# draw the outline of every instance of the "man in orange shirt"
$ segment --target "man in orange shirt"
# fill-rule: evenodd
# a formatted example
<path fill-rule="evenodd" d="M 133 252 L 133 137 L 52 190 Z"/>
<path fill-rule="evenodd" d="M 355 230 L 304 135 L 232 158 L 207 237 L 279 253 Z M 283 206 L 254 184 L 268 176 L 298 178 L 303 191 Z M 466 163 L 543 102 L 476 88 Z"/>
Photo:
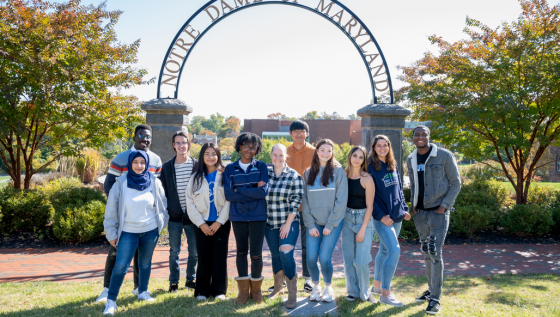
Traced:
<path fill-rule="evenodd" d="M 289 167 L 294 169 L 303 177 L 305 170 L 310 167 L 315 151 L 315 147 L 305 141 L 309 134 L 309 127 L 306 122 L 297 120 L 290 125 L 290 135 L 292 138 L 293 142 L 287 149 L 287 163 Z M 302 210 L 300 205 L 299 212 L 301 241 L 302 247 L 302 273 L 304 280 L 305 278 L 304 290 L 309 293 L 313 290 L 310 274 L 308 270 L 306 259 L 306 228 L 303 221 Z"/>

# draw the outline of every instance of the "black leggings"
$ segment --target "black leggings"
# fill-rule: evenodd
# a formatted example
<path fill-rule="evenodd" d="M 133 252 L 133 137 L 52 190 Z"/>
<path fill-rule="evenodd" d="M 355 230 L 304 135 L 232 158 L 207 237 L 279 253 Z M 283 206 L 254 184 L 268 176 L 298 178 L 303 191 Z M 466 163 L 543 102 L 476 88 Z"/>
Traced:
<path fill-rule="evenodd" d="M 201 229 L 195 226 L 195 231 L 198 254 L 198 265 L 196 273 L 196 278 L 195 297 L 201 295 L 207 297 L 213 296 L 226 295 L 228 282 L 227 269 L 228 247 L 229 237 L 231 228 L 231 224 L 228 220 L 213 236 L 206 236 Z M 211 226 L 214 222 L 206 222 L 207 226 Z"/>
<path fill-rule="evenodd" d="M 263 266 L 262 255 L 263 242 L 265 233 L 266 221 L 238 222 L 231 221 L 236 241 L 237 253 L 236 260 L 238 275 L 240 277 L 248 277 L 248 268 L 247 255 L 249 251 L 249 246 L 250 244 L 251 267 L 251 278 L 260 278 L 261 276 Z"/>

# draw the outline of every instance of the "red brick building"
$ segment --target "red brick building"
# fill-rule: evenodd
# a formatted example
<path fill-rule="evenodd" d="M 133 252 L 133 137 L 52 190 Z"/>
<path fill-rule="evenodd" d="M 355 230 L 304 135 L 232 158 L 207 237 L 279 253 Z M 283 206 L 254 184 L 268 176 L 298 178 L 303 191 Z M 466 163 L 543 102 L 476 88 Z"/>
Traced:
<path fill-rule="evenodd" d="M 550 164 L 549 167 L 549 181 L 554 182 L 560 182 L 560 147 L 554 146 L 550 146 L 550 152 L 553 159 L 554 157 L 557 161 Z"/>
<path fill-rule="evenodd" d="M 352 145 L 360 145 L 362 132 L 361 120 L 303 120 L 308 124 L 310 129 L 309 142 L 316 144 L 318 140 L 328 138 L 338 144 L 349 142 Z M 277 120 L 273 119 L 244 119 L 244 132 L 251 132 L 263 137 L 263 132 L 283 132 L 288 133 L 290 124 L 294 121 Z"/>

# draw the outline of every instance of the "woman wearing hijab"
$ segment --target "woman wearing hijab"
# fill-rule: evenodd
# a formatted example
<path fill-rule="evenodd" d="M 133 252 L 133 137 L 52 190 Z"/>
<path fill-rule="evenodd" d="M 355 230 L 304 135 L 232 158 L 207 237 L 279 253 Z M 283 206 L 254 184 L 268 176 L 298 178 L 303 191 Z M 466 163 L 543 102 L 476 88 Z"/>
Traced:
<path fill-rule="evenodd" d="M 132 151 L 129 156 L 127 165 L 128 171 L 125 175 L 118 177 L 109 194 L 105 214 L 104 226 L 107 240 L 117 249 L 116 262 L 111 279 L 107 301 L 103 315 L 113 315 L 117 308 L 116 301 L 121 286 L 135 252 L 138 247 L 139 275 L 138 299 L 151 302 L 155 301 L 147 291 L 151 270 L 151 262 L 153 253 L 161 231 L 167 224 L 169 218 L 167 210 L 167 200 L 161 182 L 152 174 L 148 172 L 149 160 L 148 154 L 143 151 Z"/>

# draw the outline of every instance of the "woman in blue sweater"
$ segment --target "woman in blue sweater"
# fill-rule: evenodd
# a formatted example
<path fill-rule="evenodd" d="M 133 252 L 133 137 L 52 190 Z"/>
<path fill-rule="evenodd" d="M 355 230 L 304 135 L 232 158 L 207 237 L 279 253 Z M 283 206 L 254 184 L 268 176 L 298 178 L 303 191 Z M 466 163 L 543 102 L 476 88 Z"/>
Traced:
<path fill-rule="evenodd" d="M 225 197 L 230 203 L 229 219 L 231 221 L 236 241 L 237 253 L 236 260 L 238 275 L 235 279 L 238 284 L 239 293 L 235 304 L 245 304 L 249 297 L 249 293 L 254 302 L 259 303 L 263 301 L 261 290 L 263 261 L 262 260 L 262 250 L 267 220 L 267 209 L 266 198 L 268 191 L 268 169 L 266 164 L 253 158 L 263 150 L 261 137 L 249 132 L 241 134 L 236 140 L 235 149 L 240 155 L 240 159 L 227 166 L 224 171 L 223 182 Z M 250 250 L 251 260 L 251 278 L 248 274 L 247 254 Z"/>
<path fill-rule="evenodd" d="M 403 219 L 410 220 L 410 215 L 405 201 L 400 178 L 389 138 L 384 135 L 377 135 L 373 141 L 368 168 L 375 184 L 375 193 L 373 213 L 375 231 L 380 239 L 379 251 L 376 256 L 375 264 L 373 293 L 380 295 L 380 302 L 402 308 L 402 303 L 398 301 L 390 290 L 391 282 L 397 266 L 400 255 L 400 247 L 398 239 Z"/>

